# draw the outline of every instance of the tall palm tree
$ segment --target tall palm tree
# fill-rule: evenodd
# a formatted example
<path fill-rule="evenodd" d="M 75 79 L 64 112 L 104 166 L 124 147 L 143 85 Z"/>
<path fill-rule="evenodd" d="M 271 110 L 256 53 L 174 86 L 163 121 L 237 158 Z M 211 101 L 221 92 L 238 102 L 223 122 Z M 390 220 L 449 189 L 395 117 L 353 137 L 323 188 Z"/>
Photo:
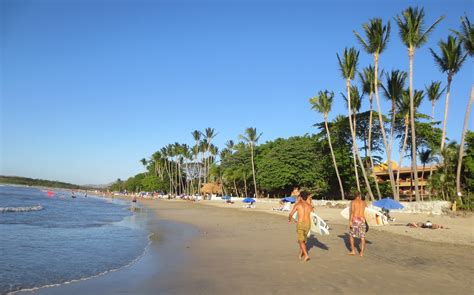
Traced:
<path fill-rule="evenodd" d="M 370 22 L 362 25 L 366 37 L 365 41 L 355 30 L 354 33 L 358 41 L 366 52 L 373 55 L 374 63 L 374 85 L 376 101 L 379 119 L 379 123 L 381 128 L 384 145 L 387 153 L 387 158 L 389 177 L 393 196 L 396 197 L 395 184 L 391 159 L 389 153 L 389 148 L 383 120 L 380 104 L 378 88 L 379 84 L 378 79 L 378 67 L 379 57 L 386 47 L 387 46 L 391 28 L 389 21 L 387 25 L 383 25 L 381 18 L 373 18 Z"/>
<path fill-rule="evenodd" d="M 423 182 L 424 180 L 424 176 L 425 168 L 426 164 L 428 164 L 433 161 L 432 150 L 428 149 L 427 150 L 423 149 L 419 154 L 421 164 L 423 165 L 423 169 L 421 177 Z M 421 186 L 421 190 L 423 191 L 423 186 Z M 423 197 L 422 196 L 422 199 L 423 201 Z M 421 195 L 423 196 L 423 194 Z"/>
<path fill-rule="evenodd" d="M 412 148 L 412 154 L 416 155 L 416 144 L 415 121 L 414 97 L 413 80 L 413 62 L 415 49 L 420 47 L 427 42 L 429 34 L 433 31 L 436 26 L 444 17 L 439 17 L 428 29 L 424 30 L 424 16 L 425 16 L 423 8 L 421 9 L 410 7 L 403 11 L 401 15 L 397 15 L 395 19 L 399 28 L 399 34 L 408 51 L 410 72 L 409 73 L 410 110 L 410 117 Z M 417 164 L 415 155 L 412 159 L 412 166 L 415 182 L 415 191 L 416 201 L 420 200 L 418 185 Z"/>
<path fill-rule="evenodd" d="M 441 72 L 447 73 L 447 88 L 446 92 L 445 105 L 443 125 L 441 143 L 440 149 L 442 150 L 444 148 L 446 137 L 446 127 L 448 114 L 450 91 L 453 76 L 459 71 L 464 62 L 468 55 L 462 53 L 462 43 L 455 37 L 450 35 L 446 42 L 440 41 L 438 44 L 441 50 L 441 54 L 439 56 L 433 49 L 429 48 Z"/>
<path fill-rule="evenodd" d="M 337 55 L 338 60 L 342 76 L 345 80 L 348 102 L 348 109 L 350 128 L 352 136 L 353 145 L 353 149 L 361 168 L 369 196 L 372 200 L 374 199 L 372 191 L 366 174 L 365 167 L 361 159 L 356 139 L 355 131 L 351 117 L 352 108 L 351 105 L 351 99 L 350 95 L 351 81 L 354 78 L 357 68 L 359 53 L 356 49 L 352 47 L 353 48 L 345 48 L 343 55 L 342 61 L 338 54 Z"/>
<path fill-rule="evenodd" d="M 462 195 L 461 194 L 461 184 L 460 179 L 461 173 L 462 161 L 464 154 L 464 146 L 465 138 L 469 120 L 470 113 L 474 99 L 474 83 L 471 87 L 471 92 L 466 111 L 464 120 L 463 129 L 461 136 L 459 155 L 457 167 L 456 180 L 456 188 L 458 196 Z M 461 17 L 461 32 L 454 31 L 462 42 L 465 49 L 468 55 L 472 58 L 474 55 L 474 26 L 470 22 L 467 16 Z"/>
<path fill-rule="evenodd" d="M 197 190 L 199 193 L 199 191 L 201 187 L 201 165 L 200 165 L 198 160 L 200 149 L 199 150 L 201 138 L 201 132 L 197 130 L 195 130 L 190 134 L 192 135 L 195 142 L 195 146 L 194 144 L 192 151 L 193 149 L 194 163 L 195 167 L 197 167 L 198 184 L 198 188 Z"/>
<path fill-rule="evenodd" d="M 373 178 L 376 188 L 378 199 L 382 198 L 380 190 L 376 176 L 374 172 L 374 164 L 372 156 L 372 134 L 373 112 L 373 95 L 375 91 L 374 71 L 374 67 L 370 65 L 369 67 L 364 68 L 362 73 L 359 72 L 359 77 L 361 81 L 362 89 L 363 92 L 369 95 L 369 112 L 370 110 L 369 119 L 368 142 L 368 155 L 370 163 L 370 167 L 371 175 Z"/>
<path fill-rule="evenodd" d="M 407 142 L 409 131 L 410 122 L 409 118 L 410 114 L 410 99 L 409 90 L 405 90 L 400 98 L 397 102 L 397 106 L 399 115 L 403 116 L 405 128 L 403 138 L 403 142 L 402 147 L 400 151 L 399 161 L 396 179 L 397 187 L 397 193 L 399 193 L 400 187 L 400 169 L 402 168 L 405 150 L 406 150 Z M 424 95 L 423 91 L 415 90 L 414 97 L 414 102 L 415 108 L 419 107 L 422 101 Z"/>
<path fill-rule="evenodd" d="M 255 147 L 262 134 L 263 133 L 261 133 L 257 135 L 257 131 L 256 128 L 252 128 L 250 127 L 245 129 L 245 135 L 240 135 L 239 137 L 246 142 L 249 146 L 251 150 L 251 159 L 252 169 L 253 179 L 254 185 L 255 197 L 258 197 L 258 194 L 256 180 L 255 168 L 254 159 L 254 153 Z"/>
<path fill-rule="evenodd" d="M 430 85 L 427 87 L 425 86 L 426 93 L 431 103 L 432 107 L 431 118 L 433 127 L 434 129 L 434 122 L 435 105 L 436 103 L 440 98 L 445 89 L 441 89 L 441 82 L 439 81 L 432 81 Z"/>
<path fill-rule="evenodd" d="M 349 119 L 353 121 L 354 134 L 358 134 L 357 133 L 356 127 L 357 129 L 356 119 L 357 113 L 360 109 L 361 105 L 361 96 L 358 90 L 357 86 L 353 85 L 350 88 L 350 99 L 351 101 L 349 105 L 349 98 L 345 96 L 342 92 L 341 94 L 346 102 L 346 106 L 351 108 L 352 114 L 353 116 L 349 115 Z M 357 158 L 353 148 L 353 162 L 356 180 L 357 188 L 359 192 L 360 190 L 360 185 L 357 164 Z"/>
<path fill-rule="evenodd" d="M 145 158 L 142 158 L 140 161 L 140 162 L 145 168 L 147 170 L 147 166 L 148 162 Z M 147 173 L 147 171 L 146 171 L 145 172 L 145 176 Z"/>
<path fill-rule="evenodd" d="M 343 186 L 342 183 L 337 166 L 336 160 L 331 142 L 331 138 L 328 126 L 328 115 L 331 110 L 333 100 L 334 96 L 334 92 L 330 92 L 326 90 L 324 91 L 319 91 L 318 96 L 312 97 L 310 100 L 310 104 L 312 105 L 312 109 L 322 114 L 323 114 L 325 125 L 327 135 L 333 163 L 340 187 L 341 197 L 343 201 L 345 199 Z"/>
<path fill-rule="evenodd" d="M 210 148 L 212 143 L 212 139 L 217 135 L 215 132 L 214 128 L 206 128 L 204 133 L 203 136 L 207 139 L 206 154 L 206 164 L 205 162 L 206 170 L 206 182 L 208 181 L 209 175 L 209 170 L 210 162 L 209 164 L 210 157 L 209 152 L 210 154 Z"/>

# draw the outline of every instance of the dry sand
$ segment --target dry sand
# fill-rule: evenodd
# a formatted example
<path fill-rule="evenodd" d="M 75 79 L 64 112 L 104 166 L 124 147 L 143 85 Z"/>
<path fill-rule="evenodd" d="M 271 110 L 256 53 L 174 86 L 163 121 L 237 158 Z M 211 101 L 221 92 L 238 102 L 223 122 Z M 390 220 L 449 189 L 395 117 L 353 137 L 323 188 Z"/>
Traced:
<path fill-rule="evenodd" d="M 295 224 L 288 224 L 285 214 L 267 214 L 263 204 L 257 204 L 259 209 L 242 209 L 242 204 L 227 205 L 213 202 L 200 202 L 153 200 L 140 200 L 141 204 L 154 209 L 162 222 L 152 249 L 163 249 L 146 256 L 137 264 L 160 265 L 160 269 L 133 267 L 102 278 L 43 291 L 42 294 L 289 294 L 363 294 L 473 294 L 474 254 L 472 245 L 434 242 L 423 240 L 424 234 L 415 239 L 406 235 L 411 233 L 401 231 L 402 235 L 395 234 L 386 229 L 370 229 L 367 238 L 366 257 L 347 256 L 347 222 L 338 216 L 340 209 L 317 209 L 317 213 L 329 222 L 332 231 L 329 236 L 311 238 L 308 243 L 311 260 L 305 264 L 299 261 L 296 241 Z M 450 230 L 430 232 L 443 238 Z M 183 239 L 183 232 L 190 228 L 193 234 Z M 444 226 L 449 217 L 440 217 Z M 169 226 L 167 222 L 178 223 L 178 227 Z M 471 237 L 464 240 L 472 240 L 472 227 L 470 227 Z M 426 221 L 424 216 L 415 221 Z M 416 231 L 428 231 L 423 228 Z M 432 218 L 431 222 L 439 222 Z"/>

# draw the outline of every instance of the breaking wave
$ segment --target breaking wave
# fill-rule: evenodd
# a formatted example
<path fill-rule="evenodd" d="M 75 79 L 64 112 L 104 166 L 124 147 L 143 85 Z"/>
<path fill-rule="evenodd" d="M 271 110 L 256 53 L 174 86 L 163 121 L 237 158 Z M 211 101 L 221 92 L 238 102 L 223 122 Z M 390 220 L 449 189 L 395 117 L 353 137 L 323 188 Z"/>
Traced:
<path fill-rule="evenodd" d="M 43 206 L 39 205 L 35 205 L 37 206 L 19 207 L 0 207 L 0 213 L 19 212 L 26 212 L 35 211 L 39 211 L 44 209 Z"/>

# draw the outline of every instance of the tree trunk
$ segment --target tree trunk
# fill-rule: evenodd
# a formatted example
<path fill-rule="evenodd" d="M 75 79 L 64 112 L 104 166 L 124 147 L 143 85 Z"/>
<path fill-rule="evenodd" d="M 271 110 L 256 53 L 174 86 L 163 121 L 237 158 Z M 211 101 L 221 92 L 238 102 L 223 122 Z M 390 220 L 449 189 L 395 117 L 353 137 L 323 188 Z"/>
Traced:
<path fill-rule="evenodd" d="M 247 184 L 246 178 L 246 174 L 244 172 L 244 185 L 245 197 L 248 197 Z"/>
<path fill-rule="evenodd" d="M 421 200 L 424 201 L 424 196 L 423 185 L 420 185 L 421 191 Z M 423 168 L 421 178 L 422 180 L 420 181 L 424 181 L 424 172 L 426 164 L 424 162 L 423 164 Z"/>
<path fill-rule="evenodd" d="M 406 148 L 408 136 L 409 119 L 407 115 L 405 118 L 405 131 L 403 144 L 402 148 L 400 152 L 399 166 L 397 170 L 397 175 L 396 179 L 397 187 L 397 194 L 399 200 L 400 184 L 400 170 L 402 167 L 404 152 Z"/>
<path fill-rule="evenodd" d="M 432 114 L 431 116 L 432 126 L 433 130 L 434 128 L 435 119 L 434 121 L 435 110 L 435 101 L 432 101 Z"/>
<path fill-rule="evenodd" d="M 327 122 L 327 114 L 324 114 L 325 125 L 327 133 L 329 145 L 333 162 L 335 170 L 338 180 L 339 183 L 342 200 L 345 200 L 344 191 L 341 179 L 339 174 L 335 157 L 334 152 L 332 146 L 330 134 Z"/>
<path fill-rule="evenodd" d="M 370 104 L 369 126 L 368 137 L 368 155 L 370 163 L 371 174 L 374 180 L 374 181 L 376 188 L 377 194 L 379 201 L 381 198 L 381 194 L 377 179 L 375 174 L 373 160 L 371 152 L 372 150 L 372 132 L 373 112 L 373 108 L 372 104 L 373 94 L 371 93 L 369 98 Z"/>
<path fill-rule="evenodd" d="M 396 106 L 394 101 L 392 98 L 392 116 L 390 134 L 389 145 L 390 147 L 388 153 L 389 151 L 390 155 L 390 159 L 392 155 L 391 155 L 393 148 L 393 143 L 394 131 L 396 119 Z M 399 191 L 398 188 L 395 192 L 395 199 L 399 199 Z M 401 170 L 400 169 L 400 167 L 399 167 L 397 171 Z M 392 169 L 393 171 L 393 166 Z"/>
<path fill-rule="evenodd" d="M 420 201 L 419 189 L 418 185 L 417 162 L 416 144 L 415 121 L 415 110 L 414 106 L 413 85 L 413 66 L 414 48 L 410 47 L 409 50 L 409 66 L 410 70 L 409 77 L 409 83 L 410 105 L 410 119 L 412 138 L 411 136 L 412 146 L 412 168 L 414 176 L 415 184 L 415 195 L 416 201 Z"/>
<path fill-rule="evenodd" d="M 359 192 L 361 191 L 360 186 L 358 171 L 357 164 L 357 158 L 355 152 L 355 143 L 354 136 L 352 136 L 353 140 L 352 150 L 353 158 L 353 163 L 355 174 L 357 189 Z M 352 120 L 351 116 L 352 111 L 350 111 L 349 114 L 349 118 L 350 122 Z M 351 136 L 353 132 L 353 131 L 352 127 L 351 130 Z M 350 107 L 350 102 L 348 102 L 348 103 Z M 354 125 L 355 123 L 355 118 L 354 119 Z M 354 116 L 355 117 L 355 113 Z"/>
<path fill-rule="evenodd" d="M 397 201 L 399 200 L 396 193 L 395 189 L 395 184 L 392 166 L 391 163 L 390 152 L 388 144 L 385 130 L 384 123 L 381 110 L 380 105 L 378 90 L 378 54 L 374 54 L 374 58 L 375 76 L 374 80 L 375 86 L 376 102 L 378 111 L 379 121 L 381 128 L 383 139 L 383 140 L 387 155 L 387 163 L 390 182 L 392 190 L 392 193 L 394 197 Z"/>
<path fill-rule="evenodd" d="M 254 187 L 255 197 L 258 198 L 258 194 L 257 190 L 256 179 L 254 163 L 254 153 L 253 144 L 250 145 L 251 149 L 251 157 L 252 169 L 253 177 Z"/>
<path fill-rule="evenodd" d="M 351 110 L 350 85 L 350 81 L 348 78 L 346 81 L 346 85 L 348 96 L 348 103 L 349 119 L 351 132 L 352 134 L 353 144 L 356 156 L 362 169 L 361 169 L 370 199 L 374 201 L 374 197 L 365 171 L 365 168 L 361 159 L 359 152 L 357 143 L 356 138 L 355 130 L 352 125 L 352 121 L 350 118 Z"/>
<path fill-rule="evenodd" d="M 444 148 L 446 137 L 446 129 L 448 113 L 449 103 L 450 92 L 450 88 L 452 80 L 452 77 L 449 73 L 448 75 L 447 90 L 446 94 L 445 105 L 444 115 L 443 124 L 442 134 L 440 150 L 442 151 Z"/>
<path fill-rule="evenodd" d="M 457 168 L 456 179 L 456 187 L 458 195 L 462 194 L 461 193 L 461 172 L 462 164 L 464 149 L 464 145 L 465 137 L 468 125 L 470 113 L 474 99 L 474 85 L 472 85 L 471 88 L 471 92 L 470 97 L 466 111 L 464 121 L 463 130 L 461 135 L 461 139 L 459 153 Z"/>

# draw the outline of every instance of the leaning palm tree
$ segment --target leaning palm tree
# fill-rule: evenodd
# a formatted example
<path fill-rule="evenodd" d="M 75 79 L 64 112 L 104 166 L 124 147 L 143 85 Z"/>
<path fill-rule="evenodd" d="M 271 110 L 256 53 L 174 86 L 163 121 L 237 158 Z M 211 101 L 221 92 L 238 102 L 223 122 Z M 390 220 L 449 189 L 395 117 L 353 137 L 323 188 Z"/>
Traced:
<path fill-rule="evenodd" d="M 328 126 L 328 115 L 331 110 L 333 100 L 334 96 L 334 92 L 330 92 L 326 90 L 324 91 L 319 91 L 318 96 L 312 97 L 310 100 L 310 104 L 312 105 L 312 109 L 322 114 L 323 114 L 325 125 L 327 135 L 333 163 L 340 187 L 341 197 L 343 201 L 345 199 L 344 195 L 344 191 L 342 183 L 337 166 L 336 160 L 331 142 L 331 138 Z"/>
<path fill-rule="evenodd" d="M 353 117 L 352 119 L 350 114 L 349 119 L 353 121 L 354 131 L 355 134 L 357 134 L 357 120 L 356 118 L 357 114 L 361 107 L 361 96 L 357 87 L 358 86 L 352 85 L 350 88 L 350 99 L 351 101 L 349 105 L 349 98 L 345 96 L 342 92 L 341 94 L 346 102 L 346 106 L 351 108 L 351 109 Z M 353 151 L 353 162 L 356 180 L 357 188 L 359 192 L 360 190 L 360 185 L 357 164 L 357 158 L 356 158 L 354 150 Z"/>
<path fill-rule="evenodd" d="M 372 200 L 374 199 L 372 191 L 366 173 L 365 168 L 361 159 L 356 139 L 355 131 L 351 117 L 352 108 L 351 105 L 351 99 L 350 95 L 351 81 L 355 75 L 358 61 L 359 53 L 356 49 L 352 47 L 353 48 L 345 48 L 342 60 L 337 53 L 337 56 L 342 76 L 345 80 L 348 102 L 348 109 L 350 128 L 352 136 L 353 148 L 356 157 L 362 169 L 361 169 L 369 196 Z"/>
<path fill-rule="evenodd" d="M 463 126 L 463 130 L 461 134 L 461 140 L 459 149 L 459 155 L 457 167 L 456 180 L 456 189 L 459 196 L 461 195 L 461 183 L 460 179 L 461 173 L 462 161 L 464 154 L 464 146 L 465 138 L 469 120 L 470 113 L 474 99 L 474 83 L 471 87 L 471 92 L 466 111 Z M 459 38 L 462 42 L 465 50 L 470 57 L 474 57 L 474 26 L 470 22 L 467 16 L 461 18 L 462 27 L 461 28 L 461 32 L 454 31 Z"/>
<path fill-rule="evenodd" d="M 246 142 L 249 146 L 251 150 L 251 159 L 253 178 L 254 185 L 255 197 L 258 197 L 258 193 L 257 188 L 255 171 L 254 156 L 254 150 L 257 143 L 262 134 L 263 133 L 261 133 L 257 135 L 257 132 L 256 128 L 252 128 L 250 127 L 245 129 L 245 135 L 240 135 L 239 137 Z"/>
<path fill-rule="evenodd" d="M 383 52 L 387 45 L 391 29 L 390 22 L 387 22 L 387 25 L 383 25 L 381 18 L 372 18 L 369 23 L 366 23 L 362 26 L 365 33 L 366 39 L 365 41 L 358 33 L 354 31 L 356 38 L 367 53 L 373 55 L 374 63 L 374 85 L 376 101 L 379 119 L 379 123 L 381 128 L 384 145 L 387 153 L 387 158 L 389 177 L 393 196 L 396 196 L 394 177 L 392 167 L 392 162 L 389 153 L 388 154 L 389 148 L 388 143 L 381 111 L 378 88 L 379 84 L 378 79 L 378 63 L 380 54 Z"/>
<path fill-rule="evenodd" d="M 441 50 L 441 54 L 439 56 L 433 49 L 429 48 L 441 72 L 447 73 L 447 86 L 445 102 L 444 118 L 443 123 L 441 143 L 440 149 L 443 150 L 445 144 L 446 136 L 446 128 L 449 104 L 450 90 L 453 76 L 459 71 L 464 62 L 468 55 L 462 53 L 462 43 L 455 37 L 450 35 L 446 42 L 440 41 L 438 44 Z"/>
<path fill-rule="evenodd" d="M 359 72 L 359 77 L 361 81 L 362 89 L 363 93 L 369 94 L 369 112 L 370 110 L 369 119 L 368 142 L 368 155 L 370 163 L 370 167 L 371 175 L 373 178 L 376 188 L 378 199 L 381 199 L 381 194 L 380 190 L 376 176 L 374 172 L 374 164 L 372 156 L 372 133 L 373 111 L 373 95 L 375 91 L 374 70 L 374 66 L 369 66 L 364 68 L 362 73 Z"/>
<path fill-rule="evenodd" d="M 404 90 L 401 97 L 397 102 L 397 107 L 399 115 L 403 117 L 405 128 L 403 138 L 403 142 L 402 147 L 400 151 L 399 161 L 396 179 L 397 187 L 397 194 L 400 190 L 400 169 L 402 168 L 405 150 L 406 150 L 408 136 L 409 132 L 410 120 L 409 118 L 410 114 L 410 99 L 409 90 Z M 418 108 L 420 105 L 424 96 L 423 91 L 415 90 L 414 97 L 414 102 L 415 108 Z"/>
<path fill-rule="evenodd" d="M 205 163 L 206 169 L 206 182 L 208 181 L 209 175 L 209 170 L 210 162 L 209 164 L 210 157 L 209 152 L 210 154 L 210 148 L 212 143 L 212 139 L 217 135 L 215 132 L 214 128 L 206 128 L 204 133 L 202 135 L 207 139 L 206 154 L 206 159 Z"/>
<path fill-rule="evenodd" d="M 441 87 L 441 82 L 439 81 L 432 81 L 430 85 L 427 87 L 425 87 L 428 98 L 430 101 L 432 105 L 432 111 L 431 116 L 433 128 L 434 128 L 434 119 L 435 105 L 436 103 L 439 99 L 444 91 L 444 87 L 442 90 Z"/>
<path fill-rule="evenodd" d="M 413 62 L 415 49 L 427 42 L 429 34 L 433 31 L 435 27 L 444 17 L 439 17 L 428 29 L 424 30 L 424 12 L 423 8 L 421 9 L 410 7 L 402 12 L 401 16 L 397 15 L 395 19 L 398 25 L 400 37 L 408 50 L 410 72 L 409 73 L 410 110 L 410 121 L 412 137 L 411 136 L 412 146 L 412 154 L 416 155 L 416 144 L 415 121 L 414 97 L 413 80 Z M 416 201 L 420 200 L 418 185 L 417 164 L 415 155 L 412 159 L 412 166 L 415 182 L 415 191 Z"/>

